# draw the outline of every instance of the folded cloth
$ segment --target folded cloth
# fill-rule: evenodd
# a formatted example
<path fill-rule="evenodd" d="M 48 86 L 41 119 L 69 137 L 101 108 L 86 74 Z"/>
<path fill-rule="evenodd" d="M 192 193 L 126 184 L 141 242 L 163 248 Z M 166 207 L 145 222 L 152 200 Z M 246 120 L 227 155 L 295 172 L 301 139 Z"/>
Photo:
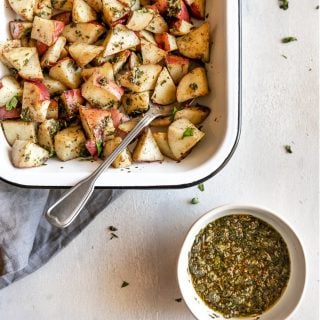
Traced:
<path fill-rule="evenodd" d="M 52 190 L 44 189 L 26 189 L 13 186 L 4 182 L 0 181 L 0 201 L 1 205 L 0 210 L 0 289 L 5 287 L 14 282 L 33 272 L 42 266 L 53 256 L 63 248 L 85 228 L 95 217 L 102 210 L 114 199 L 122 192 L 106 189 L 96 189 L 91 198 L 74 222 L 68 227 L 64 229 L 59 229 L 49 224 L 43 214 L 66 190 L 56 189 Z"/>

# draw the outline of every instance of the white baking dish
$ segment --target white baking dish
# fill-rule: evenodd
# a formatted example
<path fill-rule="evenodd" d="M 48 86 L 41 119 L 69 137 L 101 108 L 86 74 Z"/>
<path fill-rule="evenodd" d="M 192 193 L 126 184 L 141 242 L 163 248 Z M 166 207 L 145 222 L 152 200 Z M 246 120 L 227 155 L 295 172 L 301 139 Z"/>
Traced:
<path fill-rule="evenodd" d="M 127 169 L 118 169 L 110 168 L 103 173 L 96 183 L 96 187 L 150 188 L 187 187 L 205 180 L 215 174 L 222 169 L 231 157 L 235 149 L 239 139 L 241 123 L 241 1 L 211 0 L 207 2 L 208 19 L 210 22 L 213 45 L 210 62 L 207 66 L 211 94 L 198 102 L 211 107 L 212 111 L 209 117 L 205 122 L 203 126 L 206 136 L 187 158 L 179 163 L 167 159 L 162 163 L 149 163 L 135 164 Z M 51 158 L 45 166 L 28 169 L 15 169 L 10 161 L 10 149 L 1 130 L 0 135 L 0 152 L 1 156 L 0 177 L 5 181 L 22 186 L 39 187 L 68 187 L 73 185 L 90 174 L 98 166 L 97 162 L 73 160 L 65 163 Z M 0 10 L 1 30 L 7 30 L 8 23 L 13 17 L 12 13 L 7 4 L 2 1 Z M 0 41 L 8 39 L 8 33 L 1 32 Z M 1 65 L 0 76 L 4 75 L 8 71 Z"/>

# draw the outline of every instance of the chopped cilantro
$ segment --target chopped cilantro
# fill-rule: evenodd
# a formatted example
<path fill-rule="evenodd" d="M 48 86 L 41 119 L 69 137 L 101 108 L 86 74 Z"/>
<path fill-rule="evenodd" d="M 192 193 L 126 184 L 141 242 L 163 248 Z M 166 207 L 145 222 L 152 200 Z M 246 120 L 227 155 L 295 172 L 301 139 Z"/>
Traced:
<path fill-rule="evenodd" d="M 293 153 L 292 149 L 290 145 L 285 145 L 284 147 L 286 152 L 291 154 L 292 153 Z"/>
<path fill-rule="evenodd" d="M 199 203 L 199 199 L 196 197 L 194 198 L 192 198 L 191 203 L 192 204 L 198 204 Z"/>
<path fill-rule="evenodd" d="M 198 189 L 202 192 L 205 190 L 204 185 L 205 184 L 201 183 L 198 185 Z"/>
<path fill-rule="evenodd" d="M 123 282 L 121 286 L 121 288 L 127 287 L 129 284 L 128 282 L 124 281 Z"/>
<path fill-rule="evenodd" d="M 102 142 L 100 141 L 98 142 L 96 142 L 96 144 L 98 156 L 100 156 L 100 155 L 102 151 Z"/>
<path fill-rule="evenodd" d="M 283 43 L 289 43 L 295 41 L 297 41 L 297 38 L 292 36 L 290 36 L 288 37 L 282 38 L 281 41 Z"/>
<path fill-rule="evenodd" d="M 289 1 L 287 0 L 279 0 L 279 7 L 284 10 L 287 10 L 289 7 Z"/>
<path fill-rule="evenodd" d="M 16 108 L 18 104 L 18 100 L 16 96 L 13 97 L 7 102 L 5 106 L 8 111 L 12 110 Z"/>
<path fill-rule="evenodd" d="M 183 131 L 182 139 L 186 137 L 188 137 L 193 136 L 193 135 L 195 128 L 191 127 L 187 127 L 189 128 L 186 128 L 184 132 Z"/>

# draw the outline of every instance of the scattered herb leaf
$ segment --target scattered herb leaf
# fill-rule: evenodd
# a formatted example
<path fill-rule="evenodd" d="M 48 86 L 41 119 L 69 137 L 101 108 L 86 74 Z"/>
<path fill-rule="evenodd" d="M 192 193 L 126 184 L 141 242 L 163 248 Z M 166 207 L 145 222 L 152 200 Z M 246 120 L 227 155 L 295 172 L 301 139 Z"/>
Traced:
<path fill-rule="evenodd" d="M 193 135 L 195 128 L 191 127 L 187 127 L 189 128 L 186 128 L 184 132 L 183 131 L 182 139 L 186 137 L 188 137 L 193 136 Z"/>
<path fill-rule="evenodd" d="M 195 204 L 194 205 L 199 203 L 199 199 L 196 197 L 191 200 L 191 204 Z"/>
<path fill-rule="evenodd" d="M 100 155 L 102 151 L 102 142 L 100 141 L 98 142 L 96 142 L 96 144 L 98 156 L 100 156 Z"/>
<path fill-rule="evenodd" d="M 281 56 L 286 59 L 287 59 L 287 56 L 283 54 Z"/>
<path fill-rule="evenodd" d="M 287 10 L 289 7 L 289 1 L 287 0 L 279 0 L 279 7 L 284 10 Z"/>
<path fill-rule="evenodd" d="M 319 5 L 318 4 L 315 8 L 317 11 L 319 9 Z"/>
<path fill-rule="evenodd" d="M 111 235 L 110 240 L 112 240 L 114 238 L 119 238 L 116 234 L 112 232 Z"/>
<path fill-rule="evenodd" d="M 297 41 L 297 38 L 292 36 L 288 36 L 290 37 L 285 37 L 281 39 L 281 42 L 284 43 L 289 43 L 295 41 Z"/>
<path fill-rule="evenodd" d="M 175 105 L 172 110 L 171 117 L 170 115 L 172 121 L 173 119 L 174 121 L 176 114 L 179 110 Z"/>
<path fill-rule="evenodd" d="M 198 185 L 198 189 L 202 192 L 205 190 L 204 185 L 205 184 L 201 183 Z"/>
<path fill-rule="evenodd" d="M 117 228 L 113 226 L 109 226 L 109 230 L 113 232 L 119 230 Z"/>
<path fill-rule="evenodd" d="M 285 145 L 284 147 L 286 152 L 291 154 L 292 153 L 293 153 L 292 149 L 290 145 Z"/>
<path fill-rule="evenodd" d="M 182 298 L 176 298 L 175 301 L 179 303 L 182 302 Z"/>
<path fill-rule="evenodd" d="M 121 288 L 127 287 L 129 284 L 128 282 L 124 281 L 123 282 L 121 286 Z"/>
<path fill-rule="evenodd" d="M 7 102 L 5 106 L 6 108 L 6 110 L 10 111 L 16 108 L 18 104 L 18 100 L 16 96 L 13 97 Z"/>

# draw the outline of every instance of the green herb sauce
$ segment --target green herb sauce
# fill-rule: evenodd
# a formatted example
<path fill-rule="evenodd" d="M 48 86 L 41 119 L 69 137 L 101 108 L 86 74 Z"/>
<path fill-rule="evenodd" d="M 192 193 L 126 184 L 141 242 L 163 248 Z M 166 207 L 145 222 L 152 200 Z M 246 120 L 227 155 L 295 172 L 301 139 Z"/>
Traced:
<path fill-rule="evenodd" d="M 250 215 L 241 214 L 239 215 L 231 215 L 220 218 L 207 225 L 196 237 L 189 255 L 189 269 L 195 290 L 205 303 L 212 309 L 220 313 L 227 318 L 236 317 L 255 316 L 259 315 L 272 306 L 280 297 L 287 285 L 290 274 L 290 261 L 289 254 L 286 244 L 278 232 L 265 222 Z"/>

